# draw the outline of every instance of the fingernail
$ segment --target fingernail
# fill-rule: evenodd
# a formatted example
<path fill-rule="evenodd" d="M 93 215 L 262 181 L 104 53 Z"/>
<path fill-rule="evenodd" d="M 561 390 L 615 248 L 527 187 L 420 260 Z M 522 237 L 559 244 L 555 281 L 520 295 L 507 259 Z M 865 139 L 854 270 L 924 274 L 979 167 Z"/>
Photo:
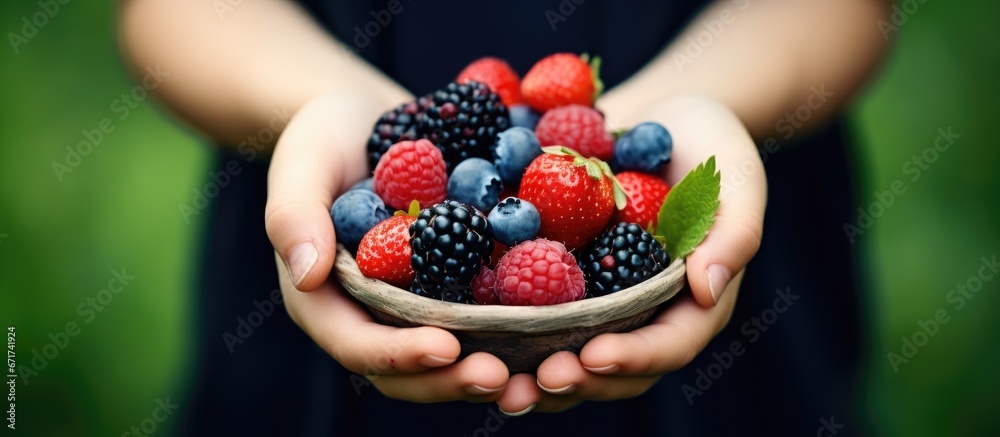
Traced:
<path fill-rule="evenodd" d="M 498 407 L 499 411 L 503 414 L 511 417 L 515 417 L 522 416 L 530 412 L 535 408 L 537 404 L 533 403 L 526 408 L 520 411 L 511 413 L 512 412 L 507 412 L 501 408 Z"/>
<path fill-rule="evenodd" d="M 557 389 L 551 389 L 544 387 L 541 383 L 536 380 L 537 385 L 543 390 L 551 394 L 559 395 L 568 393 L 572 391 L 576 388 L 575 384 L 570 384 L 564 387 Z"/>
<path fill-rule="evenodd" d="M 299 243 L 293 247 L 289 253 L 288 259 L 286 263 L 293 285 L 297 287 L 302 280 L 310 271 L 318 259 L 318 251 L 312 242 L 307 241 Z"/>
<path fill-rule="evenodd" d="M 602 374 L 613 374 L 617 373 L 621 370 L 621 366 L 617 364 L 612 364 L 605 366 L 596 368 L 584 366 L 585 369 L 593 373 Z"/>
<path fill-rule="evenodd" d="M 418 360 L 420 364 L 425 367 L 439 367 L 451 364 L 455 360 L 443 358 L 435 355 L 430 354 L 426 354 Z"/>
<path fill-rule="evenodd" d="M 472 384 L 474 385 L 469 386 L 467 390 L 470 393 L 474 395 L 487 395 L 495 393 L 500 391 L 504 389 L 504 386 L 499 387 L 490 389 L 478 385 Z"/>
<path fill-rule="evenodd" d="M 718 303 L 731 278 L 731 274 L 725 267 L 720 264 L 711 264 L 706 270 L 711 294 L 715 303 Z"/>

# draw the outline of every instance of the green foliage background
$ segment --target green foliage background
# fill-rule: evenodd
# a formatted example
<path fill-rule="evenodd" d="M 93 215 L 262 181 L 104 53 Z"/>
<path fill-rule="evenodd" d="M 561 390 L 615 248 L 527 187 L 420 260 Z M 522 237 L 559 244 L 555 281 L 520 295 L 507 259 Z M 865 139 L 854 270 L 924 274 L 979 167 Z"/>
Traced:
<path fill-rule="evenodd" d="M 36 376 L 18 387 L 18 429 L 30 435 L 119 435 L 151 414 L 157 399 L 178 400 L 185 392 L 191 300 L 192 256 L 200 228 L 185 224 L 177 209 L 208 176 L 210 151 L 193 135 L 166 119 L 148 99 L 119 121 L 112 102 L 134 86 L 121 68 L 114 37 L 114 4 L 105 2 L 70 2 L 16 53 L 8 44 L 0 48 L 0 210 L 0 321 L 17 327 L 17 348 L 22 365 L 69 321 L 79 323 L 82 331 Z M 861 238 L 871 295 L 870 327 L 874 337 L 862 405 L 880 435 L 989 435 L 1000 408 L 1000 356 L 996 344 L 1000 279 L 990 282 L 959 312 L 946 299 L 947 292 L 976 274 L 982 257 L 1000 253 L 1000 206 L 996 194 L 1000 184 L 997 111 L 1000 40 L 992 27 L 1000 5 L 980 0 L 927 1 L 902 27 L 882 75 L 850 110 L 861 162 L 864 206 L 875 201 L 874 191 L 886 191 L 895 179 L 905 180 L 908 188 Z M 50 163 L 65 160 L 65 146 L 77 143 L 106 116 L 116 127 L 74 171 L 57 180 Z M 895 373 L 885 354 L 900 351 L 902 336 L 910 336 L 942 307 L 952 320 Z M 77 306 L 106 286 L 116 268 L 137 277 L 89 324 L 76 312 Z M 950 127 L 962 137 L 912 184 L 902 165 L 934 144 L 937 129 Z M 19 32 L 22 18 L 40 10 L 35 2 L 0 2 L 0 31 Z"/>

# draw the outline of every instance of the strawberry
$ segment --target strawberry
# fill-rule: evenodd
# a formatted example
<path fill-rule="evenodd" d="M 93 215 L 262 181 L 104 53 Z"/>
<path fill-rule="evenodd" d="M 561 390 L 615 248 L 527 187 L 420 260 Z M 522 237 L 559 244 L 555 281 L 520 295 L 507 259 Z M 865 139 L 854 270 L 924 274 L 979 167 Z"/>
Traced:
<path fill-rule="evenodd" d="M 477 60 L 467 66 L 460 72 L 455 81 L 461 84 L 471 80 L 483 83 L 500 96 L 502 103 L 508 107 L 522 102 L 519 76 L 505 61 L 492 57 L 485 57 Z"/>
<path fill-rule="evenodd" d="M 607 161 L 613 158 L 615 141 L 612 135 L 605 129 L 604 116 L 596 109 L 576 104 L 572 104 L 550 110 L 543 115 L 534 130 L 541 146 L 564 146 L 575 150 L 586 157 L 595 157 L 602 160 Z"/>
<path fill-rule="evenodd" d="M 585 158 L 568 148 L 545 147 L 545 153 L 534 160 L 526 170 L 521 183 L 518 197 L 535 205 L 541 217 L 541 224 L 538 237 L 562 242 L 570 250 L 576 250 L 585 246 L 600 234 L 612 218 L 616 208 L 625 208 L 625 195 L 618 185 L 607 164 L 594 158 Z"/>
<path fill-rule="evenodd" d="M 410 245 L 409 228 L 412 223 L 416 221 L 416 215 L 420 210 L 418 202 L 414 201 L 411 205 L 409 214 L 399 211 L 393 216 L 381 222 L 364 235 L 357 251 L 356 258 L 359 269 L 368 278 L 377 279 L 401 288 L 409 287 L 415 276 L 411 263 L 412 250 Z"/>
<path fill-rule="evenodd" d="M 657 226 L 659 212 L 670 187 L 665 181 L 656 176 L 644 173 L 632 171 L 617 173 L 616 178 L 629 199 L 625 208 L 616 212 L 614 222 L 625 222 L 637 224 L 644 228 Z"/>
<path fill-rule="evenodd" d="M 521 94 L 525 102 L 539 112 L 544 112 L 556 107 L 572 104 L 591 106 L 603 89 L 603 85 L 598 76 L 600 59 L 595 57 L 591 63 L 587 55 L 579 56 L 569 53 L 557 53 L 538 61 L 525 76 L 521 84 Z"/>

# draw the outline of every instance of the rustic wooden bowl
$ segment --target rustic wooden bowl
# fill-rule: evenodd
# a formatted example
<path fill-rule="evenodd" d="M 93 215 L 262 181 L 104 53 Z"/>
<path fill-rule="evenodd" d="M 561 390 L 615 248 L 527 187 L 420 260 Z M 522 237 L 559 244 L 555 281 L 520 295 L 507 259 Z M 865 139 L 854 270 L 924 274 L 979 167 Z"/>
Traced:
<path fill-rule="evenodd" d="M 384 324 L 401 327 L 436 326 L 452 332 L 461 343 L 462 357 L 480 350 L 495 355 L 507 365 L 511 373 L 533 373 L 544 359 L 556 352 L 566 350 L 578 353 L 587 341 L 602 333 L 631 331 L 646 324 L 660 305 L 675 296 L 686 284 L 686 270 L 684 260 L 676 260 L 658 275 L 640 284 L 607 296 L 548 306 L 469 305 L 435 300 L 416 295 L 383 282 L 363 276 L 351 254 L 341 246 L 338 251 L 333 273 L 348 292 L 368 307 L 375 319 Z"/>

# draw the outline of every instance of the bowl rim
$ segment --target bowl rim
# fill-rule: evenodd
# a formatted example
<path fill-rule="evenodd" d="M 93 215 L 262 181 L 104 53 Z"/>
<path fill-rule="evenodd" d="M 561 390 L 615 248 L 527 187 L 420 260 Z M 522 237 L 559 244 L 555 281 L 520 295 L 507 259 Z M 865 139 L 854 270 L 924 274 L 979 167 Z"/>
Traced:
<path fill-rule="evenodd" d="M 542 306 L 475 305 L 436 300 L 414 294 L 379 280 L 365 277 L 360 271 L 352 254 L 340 244 L 334 266 L 334 275 L 351 296 L 373 309 L 412 323 L 464 331 L 483 331 L 533 333 L 550 332 L 578 328 L 587 328 L 637 315 L 661 304 L 674 297 L 686 284 L 686 268 L 685 259 L 674 260 L 666 269 L 655 276 L 635 286 L 604 296 L 559 304 Z"/>

